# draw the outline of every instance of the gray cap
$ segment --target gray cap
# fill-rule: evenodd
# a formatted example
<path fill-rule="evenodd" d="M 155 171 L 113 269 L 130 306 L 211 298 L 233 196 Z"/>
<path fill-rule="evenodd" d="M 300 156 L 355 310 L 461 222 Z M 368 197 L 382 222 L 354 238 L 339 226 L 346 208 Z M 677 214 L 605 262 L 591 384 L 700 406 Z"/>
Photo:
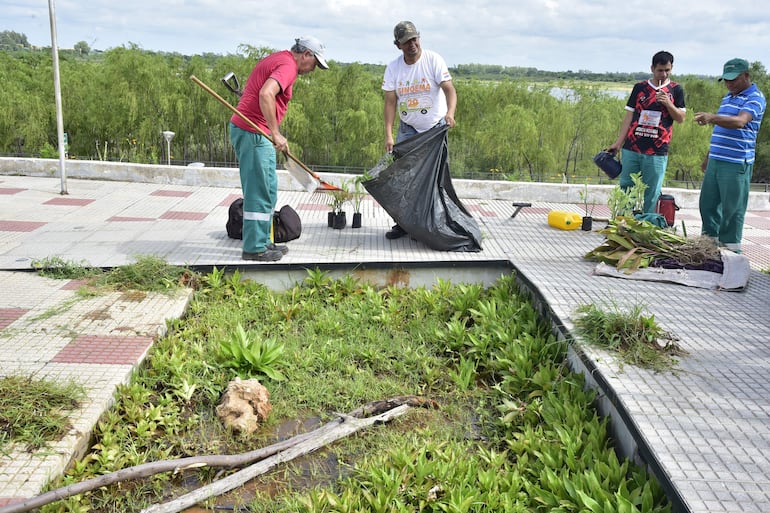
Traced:
<path fill-rule="evenodd" d="M 312 36 L 303 36 L 294 40 L 297 44 L 306 48 L 314 54 L 319 66 L 323 69 L 328 69 L 328 65 L 325 59 L 325 45 L 318 39 Z"/>
<path fill-rule="evenodd" d="M 394 29 L 394 34 L 395 42 L 402 44 L 414 38 L 419 37 L 420 34 L 417 30 L 414 24 L 410 21 L 402 21 L 397 24 Z"/>

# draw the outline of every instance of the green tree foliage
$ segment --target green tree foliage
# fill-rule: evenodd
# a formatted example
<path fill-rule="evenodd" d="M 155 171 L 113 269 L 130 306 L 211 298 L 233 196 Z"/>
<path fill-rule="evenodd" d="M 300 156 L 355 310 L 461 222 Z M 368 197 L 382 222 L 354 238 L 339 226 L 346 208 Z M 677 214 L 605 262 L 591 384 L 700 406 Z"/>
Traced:
<path fill-rule="evenodd" d="M 275 49 L 242 45 L 236 54 L 187 56 L 146 51 L 133 44 L 98 53 L 82 41 L 72 50 L 59 50 L 65 129 L 68 134 L 71 158 L 157 163 L 166 161 L 166 144 L 160 132 L 171 129 L 176 135 L 171 144 L 171 163 L 202 161 L 212 165 L 237 166 L 228 135 L 230 112 L 188 79 L 193 74 L 236 106 L 238 99 L 219 82 L 226 73 L 233 70 L 244 87 L 256 62 Z M 584 79 L 616 80 L 629 86 L 648 75 L 593 76 L 583 70 L 545 77 L 536 69 L 464 64 L 452 70 L 458 95 L 457 126 L 448 133 L 453 176 L 537 181 L 580 182 L 604 179 L 603 174 L 592 162 L 592 156 L 615 140 L 623 116 L 625 99 L 607 92 L 607 87 Z M 294 153 L 310 166 L 339 166 L 358 173 L 375 165 L 384 152 L 382 65 L 333 63 L 330 70 L 299 76 L 283 127 Z M 57 146 L 51 52 L 25 48 L 0 52 L 0 155 L 40 155 L 43 149 Z M 707 150 L 711 130 L 691 122 L 694 111 L 715 111 L 726 88 L 715 79 L 689 76 L 678 79 L 685 86 L 688 120 L 675 126 L 666 178 L 698 185 L 702 175 L 700 167 Z M 763 123 L 753 181 L 770 179 L 770 123 Z M 770 79 L 761 63 L 752 63 L 752 76 L 762 90 L 770 93 Z M 0 41 L 13 40 L 16 48 L 27 40 L 23 35 L 3 31 Z"/>
<path fill-rule="evenodd" d="M 73 48 L 76 53 L 81 56 L 87 56 L 90 52 L 91 50 L 89 45 L 84 41 L 80 41 L 75 44 Z"/>
<path fill-rule="evenodd" d="M 27 49 L 31 47 L 26 35 L 12 31 L 6 31 L 0 31 L 0 50 L 5 51 L 10 51 L 23 49 Z"/>

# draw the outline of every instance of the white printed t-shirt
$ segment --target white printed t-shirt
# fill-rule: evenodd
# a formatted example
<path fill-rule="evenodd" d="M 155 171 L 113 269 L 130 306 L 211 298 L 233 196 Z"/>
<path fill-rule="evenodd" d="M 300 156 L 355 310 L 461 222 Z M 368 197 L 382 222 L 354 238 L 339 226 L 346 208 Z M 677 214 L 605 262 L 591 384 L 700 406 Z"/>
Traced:
<path fill-rule="evenodd" d="M 409 65 L 404 61 L 403 54 L 394 60 L 386 67 L 382 87 L 383 91 L 395 91 L 397 98 L 397 108 L 401 121 L 411 126 L 418 132 L 424 132 L 436 125 L 440 120 L 446 116 L 448 109 L 445 95 L 440 86 L 440 82 L 452 80 L 447 65 L 440 55 L 432 51 L 423 49 L 420 58 L 416 63 Z"/>

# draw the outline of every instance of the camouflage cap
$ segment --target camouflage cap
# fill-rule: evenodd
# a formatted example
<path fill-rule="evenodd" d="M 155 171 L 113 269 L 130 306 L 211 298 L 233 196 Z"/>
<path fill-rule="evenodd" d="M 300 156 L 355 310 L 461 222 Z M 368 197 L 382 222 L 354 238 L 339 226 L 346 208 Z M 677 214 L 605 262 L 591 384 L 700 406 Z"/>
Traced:
<path fill-rule="evenodd" d="M 417 30 L 414 24 L 410 21 L 402 21 L 397 24 L 394 29 L 394 37 L 396 43 L 402 44 L 414 38 L 419 37 L 420 34 Z"/>

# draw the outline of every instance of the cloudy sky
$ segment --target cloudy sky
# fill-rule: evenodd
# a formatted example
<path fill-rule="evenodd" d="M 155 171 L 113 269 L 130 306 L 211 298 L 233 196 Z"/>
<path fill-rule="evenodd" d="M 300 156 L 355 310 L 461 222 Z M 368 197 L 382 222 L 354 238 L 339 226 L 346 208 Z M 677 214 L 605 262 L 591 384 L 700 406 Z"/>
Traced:
<path fill-rule="evenodd" d="M 54 0 L 59 48 L 71 48 L 77 41 L 85 41 L 94 49 L 104 50 L 133 43 L 147 50 L 175 52 L 189 55 L 209 52 L 221 54 L 237 53 L 240 44 L 285 49 L 300 35 L 314 35 L 326 44 L 328 58 L 335 61 L 385 64 L 399 54 L 392 44 L 392 27 L 402 19 L 412 20 L 420 31 L 423 46 L 440 52 L 450 66 L 475 63 L 530 67 L 552 71 L 636 72 L 649 70 L 651 55 L 662 48 L 675 54 L 674 74 L 718 75 L 725 60 L 738 56 L 770 66 L 770 13 L 765 2 L 727 2 L 723 0 L 495 0 L 287 0 L 280 2 L 253 0 Z M 51 46 L 48 0 L 0 0 L 0 29 L 24 33 L 32 45 Z"/>

